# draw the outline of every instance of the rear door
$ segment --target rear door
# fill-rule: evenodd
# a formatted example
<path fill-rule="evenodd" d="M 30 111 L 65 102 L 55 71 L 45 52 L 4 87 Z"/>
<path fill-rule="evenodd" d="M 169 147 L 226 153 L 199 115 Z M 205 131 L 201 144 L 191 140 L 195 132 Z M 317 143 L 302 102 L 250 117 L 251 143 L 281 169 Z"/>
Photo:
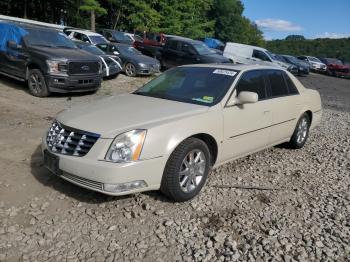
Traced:
<path fill-rule="evenodd" d="M 173 40 L 168 42 L 163 50 L 162 55 L 162 59 L 161 57 L 162 62 L 165 67 L 170 68 L 176 66 L 177 66 L 177 60 L 176 62 L 178 55 L 178 48 L 180 44 L 178 41 Z"/>
<path fill-rule="evenodd" d="M 266 84 L 264 76 L 264 71 L 260 70 L 251 71 L 245 72 L 239 80 L 232 95 L 236 96 L 243 91 L 248 91 L 257 93 L 259 98 L 258 102 L 250 104 L 228 106 L 223 109 L 224 123 L 223 161 L 224 161 L 251 153 L 267 146 L 270 133 L 269 125 L 271 125 L 272 117 L 270 110 L 270 102 L 267 98 L 267 93 Z"/>
<path fill-rule="evenodd" d="M 300 96 L 297 89 L 289 77 L 284 71 L 280 70 L 267 70 L 266 75 L 266 80 L 268 83 L 268 91 L 270 99 L 269 99 L 271 106 L 272 117 L 271 132 L 269 142 L 269 144 L 274 144 L 290 138 L 292 135 L 299 117 L 298 114 L 301 109 L 301 105 Z"/>

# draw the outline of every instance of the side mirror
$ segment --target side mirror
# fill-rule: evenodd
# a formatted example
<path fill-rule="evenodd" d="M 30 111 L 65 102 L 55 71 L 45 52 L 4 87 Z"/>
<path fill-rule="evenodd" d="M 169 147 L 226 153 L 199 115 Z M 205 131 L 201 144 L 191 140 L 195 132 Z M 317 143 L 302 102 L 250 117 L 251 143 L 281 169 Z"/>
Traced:
<path fill-rule="evenodd" d="M 116 40 L 112 37 L 110 37 L 107 39 L 111 42 L 114 42 Z"/>
<path fill-rule="evenodd" d="M 254 103 L 258 102 L 258 94 L 254 92 L 243 91 L 241 92 L 240 92 L 238 96 L 232 96 L 229 101 L 228 100 L 227 106 L 241 105 L 250 103 Z M 236 91 L 233 93 L 236 94 Z"/>
<path fill-rule="evenodd" d="M 15 41 L 11 40 L 10 39 L 7 43 L 8 48 L 15 50 L 18 50 L 22 48 L 22 46 L 17 44 Z"/>
<path fill-rule="evenodd" d="M 258 94 L 254 92 L 242 91 L 242 93 L 241 91 L 236 99 L 236 104 L 240 104 L 241 105 L 250 103 L 254 103 L 258 102 Z"/>
<path fill-rule="evenodd" d="M 119 55 L 119 52 L 115 51 L 112 53 L 115 55 Z"/>

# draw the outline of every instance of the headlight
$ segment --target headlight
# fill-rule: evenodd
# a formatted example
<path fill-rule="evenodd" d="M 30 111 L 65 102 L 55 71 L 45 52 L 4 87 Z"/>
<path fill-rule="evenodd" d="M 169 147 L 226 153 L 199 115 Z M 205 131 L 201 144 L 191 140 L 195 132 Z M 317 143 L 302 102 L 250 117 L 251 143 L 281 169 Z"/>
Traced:
<path fill-rule="evenodd" d="M 67 63 L 63 61 L 53 60 L 47 60 L 46 62 L 48 66 L 49 70 L 50 73 L 54 73 L 59 74 L 66 73 L 68 71 L 68 67 Z"/>
<path fill-rule="evenodd" d="M 128 132 L 118 135 L 113 141 L 106 155 L 105 160 L 112 162 L 119 163 L 139 160 L 142 149 L 146 135 L 146 130 L 133 130 Z"/>
<path fill-rule="evenodd" d="M 143 63 L 139 63 L 137 64 L 141 67 L 147 67 L 147 65 Z"/>

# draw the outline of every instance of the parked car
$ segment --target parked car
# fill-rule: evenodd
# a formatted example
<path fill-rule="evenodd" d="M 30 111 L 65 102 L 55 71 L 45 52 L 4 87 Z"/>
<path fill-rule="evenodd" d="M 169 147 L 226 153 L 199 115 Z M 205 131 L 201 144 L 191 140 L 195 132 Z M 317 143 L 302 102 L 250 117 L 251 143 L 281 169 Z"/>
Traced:
<path fill-rule="evenodd" d="M 141 31 L 135 31 L 134 36 L 138 36 L 133 44 L 135 48 L 142 52 L 145 55 L 150 56 L 155 58 L 161 48 L 165 43 L 166 42 L 166 38 L 164 34 L 162 33 L 156 33 Z"/>
<path fill-rule="evenodd" d="M 196 196 L 204 185 L 210 170 L 227 162 L 275 145 L 287 142 L 291 148 L 301 149 L 306 142 L 310 131 L 320 123 L 322 114 L 320 95 L 316 90 L 307 89 L 291 74 L 284 70 L 265 66 L 243 65 L 192 65 L 170 69 L 131 94 L 125 94 L 97 101 L 61 112 L 44 135 L 42 145 L 45 166 L 60 177 L 82 187 L 110 195 L 122 195 L 159 189 L 170 198 L 176 201 L 186 201 Z"/>
<path fill-rule="evenodd" d="M 129 37 L 129 38 L 132 42 L 133 43 L 136 41 L 142 41 L 142 38 L 139 36 L 132 33 L 125 33 L 126 36 Z"/>
<path fill-rule="evenodd" d="M 293 73 L 297 73 L 297 68 L 293 65 L 276 59 L 272 53 L 265 49 L 260 47 L 242 44 L 230 42 L 228 42 L 225 47 L 223 55 L 226 57 L 231 59 L 234 63 L 243 64 L 258 64 L 263 65 L 274 66 L 285 69 Z"/>
<path fill-rule="evenodd" d="M 298 56 L 297 58 L 310 64 L 310 70 L 317 72 L 324 73 L 327 71 L 327 67 L 326 64 L 322 63 L 318 58 L 311 56 Z"/>
<path fill-rule="evenodd" d="M 108 40 L 111 42 L 116 43 L 122 43 L 131 45 L 133 44 L 133 40 L 130 39 L 126 34 L 126 33 L 118 31 L 107 29 L 102 29 L 98 32 L 102 35 Z"/>
<path fill-rule="evenodd" d="M 208 48 L 203 42 L 186 38 L 178 37 L 173 37 L 167 41 L 165 45 L 160 51 L 158 58 L 161 62 L 162 67 L 166 68 L 170 68 L 181 65 L 192 64 L 217 63 L 231 63 L 230 59 L 218 54 L 214 51 Z"/>
<path fill-rule="evenodd" d="M 118 75 L 123 69 L 121 65 L 122 64 L 121 60 L 118 56 L 114 55 L 108 55 L 96 46 L 89 43 L 78 41 L 74 41 L 77 46 L 77 47 L 100 58 L 102 63 L 102 76 L 105 77 L 114 77 Z"/>
<path fill-rule="evenodd" d="M 296 58 L 296 57 L 289 55 L 280 55 L 285 62 L 292 64 L 296 66 L 298 71 L 296 72 L 300 75 L 307 74 L 309 74 L 310 69 L 310 65 L 307 63 Z"/>
<path fill-rule="evenodd" d="M 341 60 L 333 58 L 320 58 L 320 59 L 323 63 L 327 65 L 327 74 L 330 75 L 340 77 L 350 77 L 350 65 L 348 65 L 344 64 Z"/>
<path fill-rule="evenodd" d="M 160 64 L 158 60 L 144 55 L 139 51 L 133 47 L 125 44 L 119 44 L 112 43 L 108 44 L 100 44 L 96 46 L 106 53 L 112 55 L 117 55 L 121 60 L 123 69 L 127 76 L 131 76 L 133 77 L 139 75 L 151 75 L 159 72 L 160 68 Z"/>
<path fill-rule="evenodd" d="M 83 30 L 71 28 L 67 28 L 63 30 L 66 35 L 71 39 L 89 43 L 94 44 L 94 45 L 104 43 L 108 43 L 107 39 L 103 36 L 97 33 L 86 30 Z"/>
<path fill-rule="evenodd" d="M 67 92 L 90 91 L 96 90 L 100 87 L 101 81 L 101 63 L 97 57 L 87 53 L 77 48 L 75 44 L 62 33 L 55 30 L 32 26 L 5 22 L 0 22 L 0 62 L 0 73 L 7 76 L 23 81 L 27 81 L 29 90 L 32 95 L 42 97 L 47 96 L 52 92 Z"/>

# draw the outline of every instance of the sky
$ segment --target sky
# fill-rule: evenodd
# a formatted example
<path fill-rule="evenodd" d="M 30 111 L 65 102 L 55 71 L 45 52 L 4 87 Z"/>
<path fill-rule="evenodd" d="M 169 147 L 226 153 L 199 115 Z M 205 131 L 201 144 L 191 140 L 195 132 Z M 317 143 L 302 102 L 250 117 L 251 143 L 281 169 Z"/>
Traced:
<path fill-rule="evenodd" d="M 335 38 L 350 37 L 350 0 L 241 0 L 245 8 L 243 15 L 256 23 L 263 32 L 265 40 L 278 39 L 283 39 L 287 36 L 293 34 L 302 35 L 309 39 L 318 38 Z"/>

